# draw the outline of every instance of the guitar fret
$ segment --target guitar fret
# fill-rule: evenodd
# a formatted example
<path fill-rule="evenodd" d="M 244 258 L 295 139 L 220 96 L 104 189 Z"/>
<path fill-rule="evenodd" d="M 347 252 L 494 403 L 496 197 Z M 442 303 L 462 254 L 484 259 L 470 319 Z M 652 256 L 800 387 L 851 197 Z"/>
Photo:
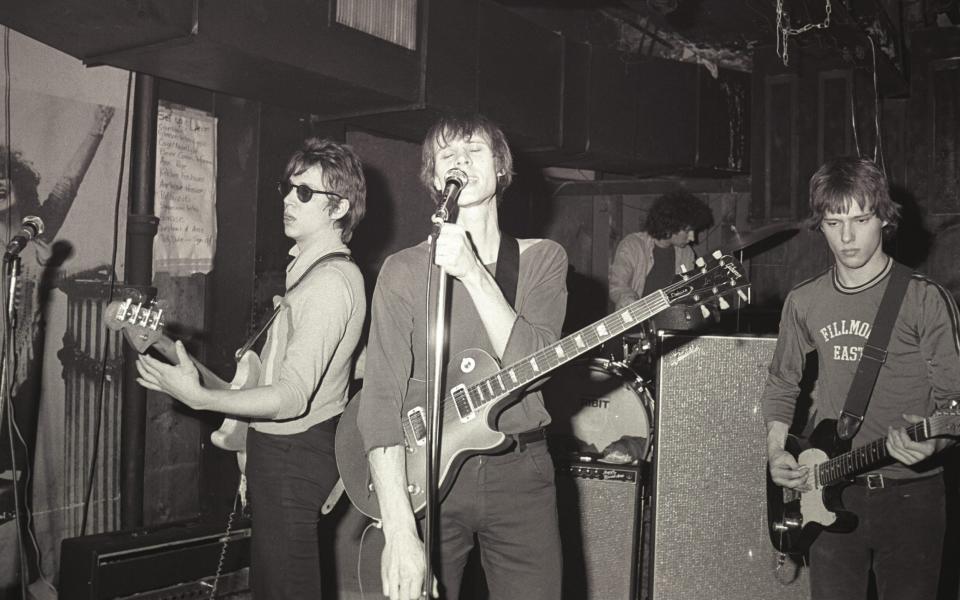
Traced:
<path fill-rule="evenodd" d="M 498 382 L 500 386 L 502 392 L 503 392 L 507 391 L 507 387 L 506 387 L 500 374 L 498 373 L 496 376 Z"/>
<path fill-rule="evenodd" d="M 508 374 L 514 384 L 518 384 L 520 382 L 519 381 L 516 374 L 514 369 L 508 369 Z"/>
<path fill-rule="evenodd" d="M 530 365 L 534 371 L 535 372 L 539 372 L 540 370 L 539 368 L 535 357 L 532 357 L 529 362 Z"/>
<path fill-rule="evenodd" d="M 491 395 L 492 396 L 496 395 L 489 379 L 486 381 L 487 387 Z"/>

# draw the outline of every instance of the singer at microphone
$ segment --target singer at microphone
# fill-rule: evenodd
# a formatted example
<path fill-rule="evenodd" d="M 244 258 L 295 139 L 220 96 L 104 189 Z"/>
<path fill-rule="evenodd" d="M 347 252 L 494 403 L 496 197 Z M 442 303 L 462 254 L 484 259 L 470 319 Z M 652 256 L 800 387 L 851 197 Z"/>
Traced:
<path fill-rule="evenodd" d="M 39 217 L 30 215 L 23 218 L 20 231 L 13 237 L 7 245 L 4 257 L 4 262 L 10 261 L 14 257 L 19 255 L 29 242 L 41 235 L 44 231 L 44 223 Z"/>

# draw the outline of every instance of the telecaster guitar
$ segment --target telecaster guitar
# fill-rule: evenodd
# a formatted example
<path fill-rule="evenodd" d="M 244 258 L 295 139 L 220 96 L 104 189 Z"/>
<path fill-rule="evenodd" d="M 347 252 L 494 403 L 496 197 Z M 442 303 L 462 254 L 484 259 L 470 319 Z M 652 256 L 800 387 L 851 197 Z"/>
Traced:
<path fill-rule="evenodd" d="M 492 453 L 509 446 L 507 435 L 493 429 L 499 414 L 516 399 L 516 393 L 554 370 L 671 306 L 684 305 L 696 308 L 716 299 L 721 309 L 730 307 L 723 294 L 736 293 L 745 301 L 748 284 L 741 264 L 730 256 L 722 256 L 718 251 L 711 259 L 698 259 L 696 269 L 684 274 L 674 283 L 504 368 L 486 352 L 476 349 L 463 351 L 449 360 L 446 372 L 446 397 L 442 400 L 440 453 L 436 460 L 441 499 L 449 489 L 462 463 L 472 455 Z M 369 469 L 357 426 L 358 398 L 354 397 L 348 404 L 337 429 L 336 440 L 337 462 L 345 490 L 356 507 L 371 518 L 379 519 L 379 504 L 370 479 Z M 405 443 L 408 496 L 414 511 L 419 513 L 425 508 L 427 415 L 424 399 L 406 397 L 403 403 L 401 417 Z"/>
<path fill-rule="evenodd" d="M 788 436 L 786 449 L 796 458 L 799 465 L 808 467 L 813 476 L 813 488 L 806 492 L 781 487 L 773 482 L 767 468 L 767 499 L 769 534 L 774 547 L 782 553 L 799 554 L 805 552 L 823 529 L 840 532 L 853 531 L 858 521 L 856 515 L 843 509 L 840 499 L 843 488 L 850 484 L 853 477 L 890 461 L 884 437 L 852 450 L 850 440 L 840 440 L 836 433 L 836 420 L 826 419 L 819 424 L 807 440 L 792 436 Z M 907 427 L 906 432 L 913 441 L 920 442 L 935 437 L 960 435 L 960 409 L 939 410 L 920 423 Z"/>
<path fill-rule="evenodd" d="M 113 301 L 104 310 L 105 325 L 112 330 L 121 331 L 125 339 L 137 352 L 142 354 L 152 347 L 171 363 L 177 364 L 177 357 L 174 342 L 163 333 L 163 310 L 155 306 L 145 306 L 130 299 L 119 301 Z M 256 386 L 261 368 L 261 361 L 255 352 L 248 351 L 238 360 L 237 369 L 231 382 L 226 382 L 196 360 L 193 361 L 205 386 L 218 389 L 241 389 Z M 225 450 L 238 452 L 238 458 L 242 471 L 244 464 L 247 428 L 247 421 L 226 417 L 219 429 L 211 433 L 211 440 L 214 445 Z"/>

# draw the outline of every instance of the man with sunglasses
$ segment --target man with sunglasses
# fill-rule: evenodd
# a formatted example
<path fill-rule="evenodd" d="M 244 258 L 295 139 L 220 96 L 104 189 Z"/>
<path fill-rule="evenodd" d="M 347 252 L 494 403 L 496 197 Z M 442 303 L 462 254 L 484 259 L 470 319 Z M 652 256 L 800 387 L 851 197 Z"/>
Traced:
<path fill-rule="evenodd" d="M 295 242 L 286 276 L 286 293 L 278 302 L 263 349 L 263 366 L 257 387 L 238 390 L 205 389 L 198 381 L 197 371 L 180 342 L 176 344 L 179 365 L 173 366 L 144 355 L 138 360 L 139 384 L 169 394 L 195 409 L 219 412 L 251 420 L 247 440 L 246 476 L 253 523 L 251 582 L 255 599 L 318 599 L 321 589 L 317 523 L 321 505 L 339 478 L 334 457 L 334 435 L 338 418 L 347 402 L 352 360 L 361 335 L 366 308 L 363 280 L 346 244 L 365 212 L 366 184 L 359 159 L 349 146 L 311 137 L 289 159 L 279 189 L 282 196 L 284 234 Z"/>
<path fill-rule="evenodd" d="M 480 115 L 442 117 L 427 133 L 422 149 L 421 180 L 437 201 L 453 168 L 462 171 L 465 182 L 457 200 L 458 215 L 454 222 L 441 225 L 432 265 L 430 240 L 389 256 L 381 269 L 373 298 L 364 387 L 357 418 L 379 502 L 385 545 L 381 560 L 382 594 L 394 600 L 420 598 L 425 570 L 422 547 L 408 495 L 401 413 L 405 400 L 423 398 L 428 384 L 427 372 L 433 356 L 428 350 L 435 310 L 426 290 L 436 290 L 438 266 L 450 276 L 448 359 L 469 348 L 479 348 L 507 366 L 557 341 L 566 309 L 566 255 L 562 247 L 550 240 L 512 239 L 500 230 L 497 207 L 512 177 L 512 157 L 502 130 Z M 464 566 L 476 535 L 491 599 L 555 600 L 560 597 L 561 559 L 554 470 L 542 430 L 550 422 L 540 392 L 526 390 L 496 419 L 495 428 L 508 435 L 512 446 L 496 454 L 468 457 L 456 475 L 439 509 L 439 561 L 435 568 L 445 599 L 458 599 Z M 454 366 L 471 370 L 469 364 L 457 362 Z"/>

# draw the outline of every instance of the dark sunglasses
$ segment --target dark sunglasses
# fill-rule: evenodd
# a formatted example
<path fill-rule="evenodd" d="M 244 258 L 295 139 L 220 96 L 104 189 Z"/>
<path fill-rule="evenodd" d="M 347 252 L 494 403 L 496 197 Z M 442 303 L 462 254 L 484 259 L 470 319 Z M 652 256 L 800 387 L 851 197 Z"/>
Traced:
<path fill-rule="evenodd" d="M 315 194 L 325 194 L 333 196 L 340 200 L 347 199 L 343 195 L 330 191 L 315 190 L 304 184 L 295 185 L 288 182 L 277 182 L 277 188 L 282 198 L 286 198 L 292 189 L 296 189 L 296 196 L 301 203 L 308 203 Z"/>

